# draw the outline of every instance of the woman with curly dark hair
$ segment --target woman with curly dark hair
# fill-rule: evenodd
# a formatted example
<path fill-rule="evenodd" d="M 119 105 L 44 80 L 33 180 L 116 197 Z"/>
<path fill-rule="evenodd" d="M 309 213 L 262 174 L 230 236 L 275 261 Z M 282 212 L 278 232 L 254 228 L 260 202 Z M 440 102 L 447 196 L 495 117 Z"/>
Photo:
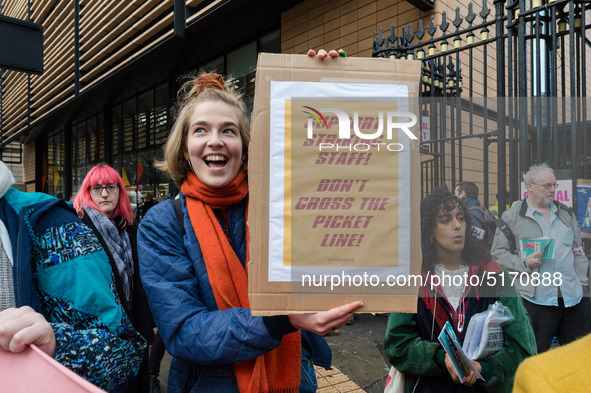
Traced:
<path fill-rule="evenodd" d="M 515 371 L 523 359 L 537 352 L 532 328 L 518 292 L 511 284 L 511 277 L 505 276 L 500 266 L 492 260 L 486 248 L 469 229 L 471 225 L 469 213 L 457 197 L 445 190 L 437 190 L 421 201 L 421 243 L 423 256 L 422 265 L 423 284 L 419 290 L 417 314 L 390 313 L 384 344 L 385 351 L 392 365 L 406 376 L 405 392 L 511 392 Z M 510 309 L 514 319 L 503 327 L 504 347 L 497 352 L 483 359 L 470 361 L 486 381 L 481 380 L 463 363 L 464 379 L 460 380 L 448 356 L 438 341 L 438 336 L 446 322 L 450 321 L 461 344 L 472 316 L 485 310 L 497 300 Z"/>

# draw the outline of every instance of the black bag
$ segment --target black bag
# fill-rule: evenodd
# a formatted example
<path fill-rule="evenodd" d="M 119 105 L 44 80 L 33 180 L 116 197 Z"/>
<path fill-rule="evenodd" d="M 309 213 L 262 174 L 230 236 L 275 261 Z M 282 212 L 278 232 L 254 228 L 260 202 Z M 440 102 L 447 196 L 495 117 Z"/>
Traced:
<path fill-rule="evenodd" d="M 481 206 L 473 206 L 468 209 L 469 211 L 476 210 L 482 213 L 484 217 L 485 227 L 485 232 L 483 240 L 486 244 L 489 250 L 491 249 L 494 238 L 495 233 L 497 226 L 497 222 L 498 220 L 491 211 Z"/>

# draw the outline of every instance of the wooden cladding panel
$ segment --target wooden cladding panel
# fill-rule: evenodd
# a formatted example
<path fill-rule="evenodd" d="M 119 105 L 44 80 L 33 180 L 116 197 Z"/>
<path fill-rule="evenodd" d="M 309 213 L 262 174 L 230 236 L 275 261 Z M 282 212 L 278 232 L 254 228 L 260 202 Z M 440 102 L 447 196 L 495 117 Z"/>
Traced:
<path fill-rule="evenodd" d="M 3 14 L 7 16 L 19 19 L 26 20 L 27 18 L 28 4 L 27 0 L 20 0 L 16 1 L 13 1 L 5 5 L 4 4 L 4 9 Z"/>
<path fill-rule="evenodd" d="M 47 40 L 45 44 L 44 63 L 47 64 L 55 64 L 56 58 L 62 57 L 63 53 L 66 52 L 74 53 L 74 39 L 73 35 L 74 25 L 72 21 L 71 23 L 60 25 L 59 34 L 52 40 Z"/>
<path fill-rule="evenodd" d="M 6 132 L 4 133 L 4 137 L 8 137 L 16 133 L 16 130 L 22 127 L 23 123 L 27 124 L 27 120 L 26 111 L 25 112 L 21 114 L 19 112 L 18 116 L 15 116 L 10 119 L 10 121 L 5 121 L 5 128 Z"/>
<path fill-rule="evenodd" d="M 57 39 L 63 39 L 64 35 L 67 34 L 73 36 L 73 31 L 74 19 L 73 21 L 74 6 L 73 1 L 70 1 L 67 7 L 65 6 L 59 9 L 59 14 L 52 14 L 52 18 L 51 21 L 46 21 L 44 28 L 44 48 L 46 48 L 50 45 Z M 65 26 L 72 26 L 66 30 Z M 59 4 L 65 4 L 64 2 Z"/>
<path fill-rule="evenodd" d="M 66 1 L 62 0 L 62 1 L 57 2 L 55 7 L 51 11 L 51 15 L 45 20 L 43 25 L 44 29 L 44 33 L 46 30 L 51 31 L 56 28 L 56 24 L 59 24 L 66 17 L 65 13 L 69 11 L 73 11 L 74 4 L 73 0 Z"/>
<path fill-rule="evenodd" d="M 51 9 L 58 0 L 45 0 L 45 1 L 33 3 L 32 7 L 33 11 L 32 19 L 37 23 L 42 23 L 50 9 Z"/>
<path fill-rule="evenodd" d="M 3 114 L 4 116 L 4 126 L 6 126 L 10 120 L 16 116 L 16 113 L 22 111 L 26 113 L 27 81 L 27 75 L 13 71 L 7 71 L 4 76 L 11 77 L 10 83 L 6 82 L 4 89 Z"/>
<path fill-rule="evenodd" d="M 108 70 L 105 70 L 105 73 L 101 74 L 101 78 L 105 78 L 117 71 L 127 63 L 137 59 L 143 53 L 149 50 L 163 41 L 173 36 L 174 32 L 171 30 L 165 33 L 158 38 L 143 46 L 141 51 L 137 52 L 126 58 L 126 61 L 109 68 Z M 91 81 L 81 89 L 81 93 L 90 88 L 101 81 L 98 78 Z"/>
<path fill-rule="evenodd" d="M 72 97 L 74 82 L 74 0 L 63 0 L 61 1 L 37 1 L 32 4 L 32 20 L 43 25 L 44 43 L 44 64 L 45 72 L 41 75 L 31 75 L 31 122 L 49 112 L 52 108 L 63 104 L 68 95 Z M 7 71 L 4 76 L 5 95 L 3 102 L 3 135 L 8 138 L 19 134 L 27 129 L 29 121 L 28 114 L 28 87 L 27 74 Z M 28 21 L 28 14 L 27 1 L 17 3 L 13 2 L 6 8 L 11 10 L 6 15 Z"/>
<path fill-rule="evenodd" d="M 83 53 L 81 60 L 85 62 L 90 61 L 107 53 L 137 32 L 133 30 L 133 25 L 139 20 L 143 18 L 155 7 L 162 1 L 159 0 L 151 0 L 138 7 L 134 3 L 129 3 L 126 8 L 117 14 L 110 13 L 111 19 L 104 24 L 98 23 L 96 29 L 88 33 L 88 37 L 83 34 L 81 42 L 81 49 Z M 166 6 L 170 6 L 171 1 L 165 1 L 161 2 Z"/>
<path fill-rule="evenodd" d="M 186 22 L 187 24 L 188 25 L 192 23 L 196 20 L 200 18 L 204 15 L 227 3 L 230 0 L 216 0 L 211 3 L 191 16 L 187 18 Z"/>
<path fill-rule="evenodd" d="M 48 111 L 40 111 L 39 108 L 51 108 L 50 104 L 56 107 L 64 103 L 63 97 L 67 94 L 72 94 L 75 80 L 74 75 L 74 39 L 74 0 L 60 1 L 48 16 L 44 28 L 44 62 L 46 66 L 44 74 L 31 77 L 32 101 L 32 121 L 44 116 Z"/>
<path fill-rule="evenodd" d="M 187 0 L 186 3 L 187 6 L 191 7 L 195 7 L 202 3 L 205 0 Z"/>
<path fill-rule="evenodd" d="M 165 11 L 173 6 L 172 0 L 162 1 L 153 0 L 145 3 L 125 18 L 122 14 L 118 19 L 119 27 L 108 34 L 101 37 L 99 41 L 92 45 L 92 37 L 90 42 L 82 41 L 82 47 L 83 53 L 81 57 L 81 70 L 86 72 L 80 80 L 85 83 L 89 82 L 107 67 L 120 61 L 128 61 L 126 55 L 139 46 L 156 37 L 161 31 L 167 27 L 172 31 L 174 16 L 173 11 L 165 15 Z M 141 32 L 151 23 L 155 23 L 148 30 Z"/>
<path fill-rule="evenodd" d="M 35 111 L 33 115 L 42 116 L 54 107 L 56 107 L 74 98 L 74 88 L 71 84 L 67 89 L 65 89 L 58 94 L 54 97 L 46 102 Z"/>
<path fill-rule="evenodd" d="M 90 34 L 90 30 L 94 28 L 98 28 L 101 18 L 104 18 L 106 13 L 105 9 L 111 10 L 115 7 L 121 7 L 125 5 L 125 2 L 114 3 L 109 0 L 96 0 L 92 1 L 81 1 L 80 20 L 80 32 L 82 36 L 86 36 Z"/>
<path fill-rule="evenodd" d="M 164 15 L 167 9 L 168 9 L 173 5 L 169 2 L 163 2 L 149 12 L 141 19 L 132 26 L 132 29 L 139 31 L 143 30 L 146 26 L 156 20 L 159 16 Z M 174 21 L 174 18 L 171 20 Z"/>
<path fill-rule="evenodd" d="M 94 46 L 105 35 L 105 31 L 114 30 L 124 20 L 126 15 L 133 12 L 137 7 L 134 3 L 118 2 L 115 6 L 109 7 L 106 13 L 104 8 L 102 11 L 103 17 L 96 24 L 88 26 L 88 32 L 85 24 L 84 17 L 81 20 L 81 32 L 82 36 L 81 43 L 81 49 L 85 54 L 89 53 L 89 49 L 85 48 L 88 46 Z M 95 50 L 100 50 L 100 48 L 95 48 Z M 95 52 L 90 52 L 91 56 Z"/>
<path fill-rule="evenodd" d="M 74 81 L 74 53 L 67 54 L 60 62 L 61 67 L 52 69 L 50 73 L 41 77 L 32 78 L 32 88 L 35 99 L 35 103 L 40 100 L 42 100 L 48 94 L 57 89 L 57 87 L 65 82 L 67 82 L 73 85 Z M 70 70 L 70 75 L 66 72 Z"/>
<path fill-rule="evenodd" d="M 109 68 L 119 68 L 139 55 L 138 48 L 142 47 L 142 52 L 165 37 L 171 37 L 175 14 L 165 11 L 172 10 L 174 2 L 170 0 L 139 0 L 116 2 L 109 0 L 81 0 L 80 23 L 80 35 L 82 70 L 87 70 L 84 81 L 94 84 L 102 79 L 105 73 L 110 73 Z M 74 59 L 74 0 L 33 0 L 32 9 L 33 21 L 43 24 L 44 38 L 44 75 L 31 75 L 31 92 L 32 122 L 73 97 L 75 80 Z M 3 111 L 5 133 L 21 132 L 23 127 L 27 127 L 27 108 L 28 88 L 27 75 L 7 71 L 4 76 L 5 96 Z M 27 21 L 28 5 L 27 0 L 15 0 L 4 6 L 4 14 Z M 202 1 L 187 1 L 188 6 L 196 6 Z"/>
<path fill-rule="evenodd" d="M 174 14 L 172 11 L 168 16 L 137 37 L 115 53 L 93 68 L 87 73 L 80 78 L 83 83 L 89 82 L 89 84 L 96 75 L 104 71 L 108 67 L 145 42 L 174 21 Z M 131 61 L 133 57 L 127 57 L 125 63 Z M 172 31 L 169 31 L 169 35 L 172 35 Z M 81 67 L 83 70 L 87 67 Z M 134 55 L 133 58 L 137 56 Z"/>
<path fill-rule="evenodd" d="M 123 1 L 101 0 L 80 0 L 80 54 L 82 91 L 100 82 L 109 75 L 139 57 L 148 50 L 173 36 L 174 16 L 174 0 L 129 0 Z M 33 124 L 56 108 L 75 98 L 75 68 L 74 0 L 32 0 L 32 20 L 43 25 L 44 43 L 44 75 L 31 75 L 31 119 L 27 112 L 29 87 L 26 74 L 7 71 L 4 75 L 3 130 L 5 136 L 14 136 L 27 130 L 29 121 Z M 28 0 L 12 0 L 4 6 L 4 15 L 24 20 L 28 20 Z M 228 1 L 218 0 L 199 11 L 198 16 Z M 189 7 L 199 7 L 204 0 L 188 0 L 184 3 Z"/>

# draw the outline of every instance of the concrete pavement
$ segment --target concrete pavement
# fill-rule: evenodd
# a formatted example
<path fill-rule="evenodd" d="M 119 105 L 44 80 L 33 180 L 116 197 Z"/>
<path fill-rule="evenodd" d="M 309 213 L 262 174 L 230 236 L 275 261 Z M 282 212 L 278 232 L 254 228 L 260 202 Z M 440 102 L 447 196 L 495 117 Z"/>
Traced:
<path fill-rule="evenodd" d="M 387 314 L 356 314 L 353 323 L 340 329 L 340 334 L 336 336 L 327 336 L 326 340 L 333 351 L 333 365 L 360 387 L 364 392 L 373 393 L 383 392 L 389 368 L 383 349 L 383 340 L 387 323 Z"/>
<path fill-rule="evenodd" d="M 385 314 L 374 315 L 370 314 L 357 314 L 353 323 L 342 328 L 339 335 L 326 337 L 326 340 L 333 351 L 333 365 L 332 370 L 326 370 L 321 367 L 315 367 L 318 381 L 318 393 L 360 393 L 364 392 L 371 393 L 383 392 L 389 368 L 383 350 L 383 339 L 387 322 L 387 318 Z M 167 352 L 162 360 L 160 378 L 161 382 L 161 392 L 165 393 L 167 378 L 171 357 Z"/>

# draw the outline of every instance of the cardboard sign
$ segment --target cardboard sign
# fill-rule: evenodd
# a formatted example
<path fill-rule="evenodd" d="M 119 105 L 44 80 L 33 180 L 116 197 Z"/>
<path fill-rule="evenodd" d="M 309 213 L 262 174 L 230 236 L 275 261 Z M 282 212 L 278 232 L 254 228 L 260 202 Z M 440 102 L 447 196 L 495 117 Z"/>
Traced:
<path fill-rule="evenodd" d="M 0 391 L 7 392 L 33 392 L 56 393 L 105 393 L 105 392 L 65 367 L 32 344 L 20 353 L 12 353 L 0 349 Z"/>
<path fill-rule="evenodd" d="M 365 306 L 358 312 L 415 312 L 417 287 L 410 282 L 411 276 L 420 274 L 420 172 L 419 153 L 420 121 L 417 98 L 421 62 L 401 60 L 362 58 L 319 59 L 301 55 L 259 54 L 249 157 L 249 221 L 250 237 L 249 290 L 250 307 L 255 315 L 275 315 L 296 312 L 318 312 L 355 300 L 362 300 Z"/>

